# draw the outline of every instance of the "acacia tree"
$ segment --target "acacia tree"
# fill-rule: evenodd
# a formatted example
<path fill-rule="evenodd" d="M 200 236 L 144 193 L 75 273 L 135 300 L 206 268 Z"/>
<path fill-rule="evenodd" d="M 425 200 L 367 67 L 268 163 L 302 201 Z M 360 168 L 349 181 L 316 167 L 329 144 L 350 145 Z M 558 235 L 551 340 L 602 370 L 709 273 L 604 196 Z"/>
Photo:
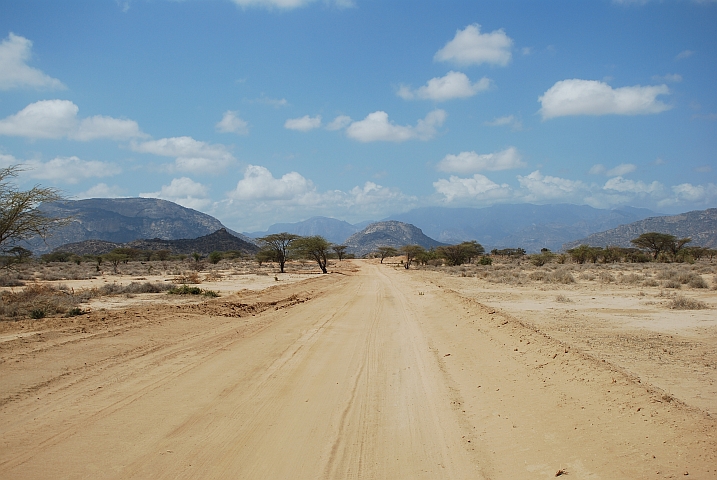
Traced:
<path fill-rule="evenodd" d="M 344 256 L 345 256 L 347 247 L 346 245 L 332 245 L 331 248 L 337 256 L 339 261 L 342 261 Z"/>
<path fill-rule="evenodd" d="M 630 241 L 637 247 L 652 252 L 654 260 L 657 258 L 661 252 L 671 253 L 673 257 L 676 257 L 680 251 L 686 244 L 691 242 L 691 238 L 685 238 L 679 239 L 673 235 L 656 232 L 647 232 Z"/>
<path fill-rule="evenodd" d="M 273 259 L 279 263 L 281 273 L 284 273 L 284 267 L 289 255 L 290 250 L 293 242 L 301 237 L 297 235 L 286 232 L 281 232 L 283 233 L 271 234 L 257 239 L 264 248 L 273 252 Z"/>
<path fill-rule="evenodd" d="M 317 236 L 300 237 L 294 240 L 291 245 L 291 251 L 300 257 L 316 261 L 321 270 L 324 274 L 328 273 L 327 268 L 328 257 L 330 253 L 331 243 L 322 237 L 317 235 Z"/>
<path fill-rule="evenodd" d="M 484 253 L 485 251 L 484 247 L 474 240 L 473 241 L 465 242 L 455 245 L 442 246 L 437 248 L 436 250 L 439 256 L 443 257 L 449 265 L 456 266 L 465 263 L 470 263 L 472 259 Z"/>
<path fill-rule="evenodd" d="M 388 257 L 392 257 L 397 255 L 399 253 L 397 249 L 393 247 L 387 246 L 379 246 L 376 251 L 378 255 L 379 255 L 381 259 L 380 263 L 383 263 L 383 260 Z"/>
<path fill-rule="evenodd" d="M 35 236 L 39 236 L 44 239 L 50 234 L 53 229 L 67 224 L 71 218 L 58 218 L 49 216 L 40 210 L 40 204 L 59 201 L 65 199 L 58 190 L 53 188 L 36 186 L 26 191 L 19 190 L 11 180 L 16 177 L 22 171 L 21 167 L 16 165 L 0 169 L 0 250 L 4 250 L 9 246 L 15 243 Z"/>
<path fill-rule="evenodd" d="M 418 245 L 406 245 L 400 248 L 400 252 L 406 256 L 406 261 L 404 264 L 404 268 L 409 269 L 411 264 L 415 258 L 425 252 L 425 250 L 422 246 Z"/>

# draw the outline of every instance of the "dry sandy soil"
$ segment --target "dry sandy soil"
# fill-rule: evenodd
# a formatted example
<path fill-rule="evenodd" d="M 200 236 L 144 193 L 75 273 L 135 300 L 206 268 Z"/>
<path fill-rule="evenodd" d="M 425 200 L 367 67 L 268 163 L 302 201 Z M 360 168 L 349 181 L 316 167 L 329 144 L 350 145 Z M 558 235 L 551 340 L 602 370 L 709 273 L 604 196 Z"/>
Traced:
<path fill-rule="evenodd" d="M 93 304 L 91 313 L 75 317 L 2 322 L 0 345 L 0 478 L 242 478 L 513 479 L 566 477 L 576 479 L 717 478 L 717 315 L 717 291 L 706 289 L 683 291 L 686 296 L 701 298 L 711 309 L 682 311 L 666 309 L 667 296 L 660 288 L 582 280 L 574 284 L 502 284 L 440 271 L 403 269 L 373 261 L 344 262 L 330 275 L 305 275 L 221 282 L 223 294 L 219 299 L 177 299 L 165 294 L 145 294 L 122 300 L 122 304 Z"/>

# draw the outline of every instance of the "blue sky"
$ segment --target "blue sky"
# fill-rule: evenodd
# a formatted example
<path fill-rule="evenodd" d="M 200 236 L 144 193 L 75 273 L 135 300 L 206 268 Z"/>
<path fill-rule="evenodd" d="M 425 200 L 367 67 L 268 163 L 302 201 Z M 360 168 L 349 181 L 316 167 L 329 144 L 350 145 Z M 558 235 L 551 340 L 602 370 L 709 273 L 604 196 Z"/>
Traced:
<path fill-rule="evenodd" d="M 148 196 L 163 198 L 213 215 L 239 232 L 263 229 L 272 224 L 323 215 L 354 222 L 377 219 L 420 206 L 484 207 L 495 203 L 577 203 L 602 208 L 634 206 L 670 213 L 717 207 L 717 1 L 540 1 L 237 0 L 1 1 L 0 6 L 0 166 L 24 164 L 21 186 L 39 184 L 59 187 L 71 198 Z"/>

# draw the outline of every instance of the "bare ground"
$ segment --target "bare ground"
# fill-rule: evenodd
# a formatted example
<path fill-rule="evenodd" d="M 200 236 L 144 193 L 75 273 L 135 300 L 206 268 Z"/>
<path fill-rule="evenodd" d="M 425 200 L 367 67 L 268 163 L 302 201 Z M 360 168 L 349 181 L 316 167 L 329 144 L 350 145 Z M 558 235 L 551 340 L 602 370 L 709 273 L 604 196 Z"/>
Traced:
<path fill-rule="evenodd" d="M 151 301 L 131 302 L 77 317 L 3 323 L 0 357 L 0 478 L 19 478 L 553 478 L 560 473 L 576 479 L 717 478 L 717 440 L 715 436 L 716 327 L 713 310 L 668 311 L 659 292 L 614 286 L 601 290 L 588 282 L 558 287 L 501 285 L 429 271 L 407 271 L 369 261 L 355 261 L 339 273 L 308 278 L 204 301 L 170 300 L 156 293 Z M 715 291 L 698 293 L 714 307 Z"/>

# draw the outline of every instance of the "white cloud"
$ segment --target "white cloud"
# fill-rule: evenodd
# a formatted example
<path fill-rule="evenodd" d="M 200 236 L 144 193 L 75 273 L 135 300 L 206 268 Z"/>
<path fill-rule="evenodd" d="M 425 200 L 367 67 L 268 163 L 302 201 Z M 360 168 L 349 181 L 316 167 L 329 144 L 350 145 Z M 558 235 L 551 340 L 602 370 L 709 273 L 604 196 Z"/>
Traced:
<path fill-rule="evenodd" d="M 473 84 L 465 74 L 460 72 L 450 71 L 443 77 L 437 77 L 428 81 L 426 85 L 414 90 L 405 85 L 401 85 L 397 93 L 402 98 L 406 100 L 421 99 L 425 99 L 437 101 L 444 101 L 459 98 L 466 98 L 471 97 L 482 91 L 487 90 L 490 86 L 492 81 L 485 77 Z"/>
<path fill-rule="evenodd" d="M 537 170 L 526 176 L 517 176 L 520 186 L 528 192 L 524 198 L 527 201 L 540 201 L 565 198 L 569 198 L 587 190 L 587 186 L 581 182 L 552 176 L 543 175 Z"/>
<path fill-rule="evenodd" d="M 590 168 L 589 173 L 589 174 L 594 175 L 601 175 L 605 174 L 607 170 L 606 169 L 604 165 L 600 164 L 595 164 Z"/>
<path fill-rule="evenodd" d="M 449 179 L 440 179 L 433 183 L 436 192 L 444 196 L 446 202 L 452 202 L 457 199 L 460 200 L 492 200 L 508 198 L 512 195 L 512 190 L 509 185 L 505 184 L 500 185 L 492 181 L 483 175 L 476 174 L 472 177 L 466 178 L 462 178 L 455 176 L 450 176 Z"/>
<path fill-rule="evenodd" d="M 519 131 L 523 129 L 522 121 L 513 115 L 508 115 L 506 116 L 498 117 L 490 121 L 482 123 L 487 126 L 510 126 L 513 131 Z"/>
<path fill-rule="evenodd" d="M 249 131 L 248 126 L 249 126 L 248 122 L 240 118 L 237 111 L 226 111 L 223 116 L 222 120 L 215 125 L 216 131 L 223 133 L 235 133 L 241 135 L 248 135 Z"/>
<path fill-rule="evenodd" d="M 174 202 L 188 208 L 199 209 L 205 208 L 212 204 L 211 200 L 207 198 L 208 192 L 208 188 L 200 183 L 194 181 L 188 177 L 174 178 L 169 185 L 163 185 L 158 192 L 139 193 L 139 196 L 146 198 L 158 198 Z"/>
<path fill-rule="evenodd" d="M 267 168 L 261 166 L 249 165 L 245 170 L 243 179 L 239 180 L 236 188 L 230 192 L 229 196 L 234 199 L 241 200 L 290 200 L 306 194 L 315 191 L 315 187 L 311 181 L 305 178 L 296 172 L 291 172 L 284 175 L 280 179 L 275 178 Z"/>
<path fill-rule="evenodd" d="M 717 198 L 717 185 L 710 183 L 706 185 L 693 185 L 689 183 L 684 183 L 671 188 L 676 197 L 676 201 L 680 202 L 684 201 L 703 204 L 712 204 Z"/>
<path fill-rule="evenodd" d="M 478 154 L 474 151 L 468 152 L 462 152 L 457 155 L 448 154 L 437 164 L 437 169 L 444 172 L 467 173 L 473 173 L 483 171 L 497 171 L 524 167 L 525 163 L 522 160 L 521 156 L 515 147 L 510 147 L 502 151 L 488 154 Z"/>
<path fill-rule="evenodd" d="M 284 127 L 287 129 L 305 132 L 321 127 L 321 116 L 311 117 L 308 115 L 299 118 L 291 119 L 286 120 Z"/>
<path fill-rule="evenodd" d="M 340 130 L 346 127 L 351 124 L 352 120 L 349 116 L 343 115 L 339 115 L 331 122 L 325 128 L 332 131 Z"/>
<path fill-rule="evenodd" d="M 137 123 L 131 120 L 120 119 L 104 116 L 95 116 L 79 120 L 77 116 L 79 109 L 73 102 L 65 100 L 43 100 L 31 104 L 15 114 L 0 120 L 0 135 L 17 136 L 52 139 L 66 138 L 83 141 L 107 138 L 116 140 L 146 137 L 140 130 Z"/>
<path fill-rule="evenodd" d="M 636 165 L 632 164 L 621 164 L 607 171 L 606 174 L 608 176 L 621 176 L 633 172 L 637 169 Z"/>
<path fill-rule="evenodd" d="M 681 52 L 675 57 L 678 60 L 682 60 L 690 57 L 694 55 L 695 53 L 694 51 L 690 50 L 685 50 Z"/>
<path fill-rule="evenodd" d="M 80 199 L 93 198 L 115 198 L 123 196 L 124 191 L 121 187 L 117 186 L 109 186 L 105 183 L 98 183 L 98 184 L 90 188 L 86 191 L 80 193 L 74 196 Z"/>
<path fill-rule="evenodd" d="M 86 161 L 74 156 L 69 157 L 57 157 L 49 161 L 44 162 L 37 160 L 30 160 L 22 162 L 27 170 L 26 175 L 32 178 L 72 184 L 75 184 L 81 181 L 89 178 L 104 177 L 112 176 L 121 173 L 121 168 L 113 163 L 92 160 Z"/>
<path fill-rule="evenodd" d="M 116 140 L 135 138 L 147 137 L 147 135 L 141 132 L 138 125 L 135 121 L 123 119 L 118 119 L 106 116 L 100 116 L 98 115 L 81 120 L 76 131 L 70 134 L 70 138 L 75 140 L 86 141 L 104 138 Z"/>
<path fill-rule="evenodd" d="M 683 79 L 681 75 L 677 74 L 666 74 L 666 75 L 659 76 L 661 75 L 656 75 L 652 77 L 653 80 L 659 82 L 678 83 L 682 82 Z"/>
<path fill-rule="evenodd" d="M 604 82 L 590 80 L 570 79 L 557 82 L 539 98 L 542 106 L 540 111 L 544 119 L 573 115 L 601 115 L 614 114 L 623 115 L 656 114 L 672 108 L 655 98 L 659 95 L 665 95 L 670 93 L 667 85 L 649 86 L 639 86 L 623 87 L 614 89 Z"/>
<path fill-rule="evenodd" d="M 347 128 L 346 133 L 351 138 L 363 142 L 384 141 L 401 142 L 413 139 L 427 140 L 433 137 L 437 132 L 436 128 L 442 126 L 448 114 L 443 110 L 438 109 L 429 112 L 425 118 L 418 121 L 416 127 L 396 125 L 389 121 L 387 113 L 382 111 L 374 112 L 370 114 L 363 120 L 354 122 Z"/>
<path fill-rule="evenodd" d="M 484 63 L 488 63 L 503 66 L 507 65 L 511 59 L 511 49 L 513 42 L 502 29 L 481 35 L 479 23 L 467 26 L 464 30 L 458 30 L 454 38 L 435 54 L 434 61 L 448 61 L 463 65 L 478 65 Z"/>
<path fill-rule="evenodd" d="M 647 184 L 641 181 L 636 181 L 625 179 L 621 176 L 617 176 L 608 180 L 603 187 L 604 190 L 610 190 L 623 193 L 642 194 L 660 194 L 664 189 L 663 185 L 657 181 Z"/>
<path fill-rule="evenodd" d="M 302 7 L 314 2 L 316 0 L 232 0 L 234 3 L 243 8 L 253 7 L 266 8 L 271 10 L 274 9 L 289 10 Z M 355 6 L 354 2 L 351 0 L 325 0 L 324 3 L 335 6 L 338 8 L 351 8 Z"/>
<path fill-rule="evenodd" d="M 234 162 L 234 158 L 223 144 L 209 144 L 205 142 L 199 141 L 187 136 L 181 136 L 149 141 L 140 143 L 132 142 L 131 149 L 137 152 L 154 154 L 159 156 L 176 157 L 173 169 L 178 171 L 208 174 L 219 173 Z"/>
<path fill-rule="evenodd" d="M 31 58 L 31 54 L 32 42 L 24 37 L 10 33 L 7 39 L 3 40 L 0 44 L 0 90 L 8 90 L 14 88 L 27 87 L 57 89 L 64 89 L 65 87 L 60 81 L 45 74 L 41 71 L 27 65 L 27 61 Z"/>

